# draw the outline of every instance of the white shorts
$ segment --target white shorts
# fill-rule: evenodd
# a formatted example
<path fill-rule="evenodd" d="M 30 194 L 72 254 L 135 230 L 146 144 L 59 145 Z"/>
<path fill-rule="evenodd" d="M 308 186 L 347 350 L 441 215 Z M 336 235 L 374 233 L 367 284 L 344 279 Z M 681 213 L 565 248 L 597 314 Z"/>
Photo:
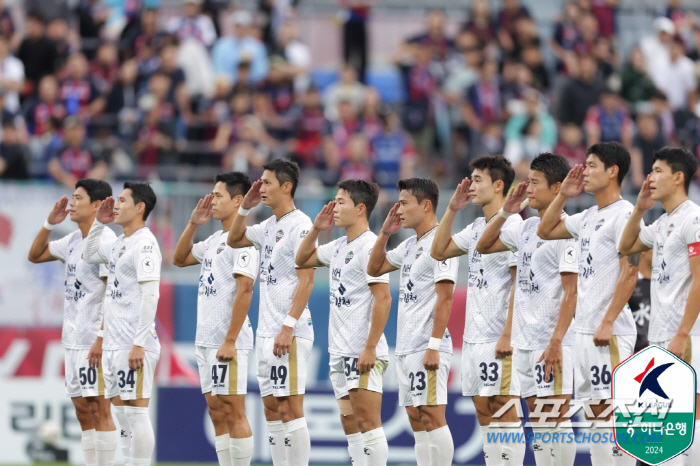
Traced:
<path fill-rule="evenodd" d="M 407 355 L 397 355 L 396 359 L 397 365 L 397 375 L 399 390 L 399 406 L 431 406 L 447 404 L 447 383 L 452 355 L 446 352 L 440 352 L 440 365 L 437 371 L 427 371 L 424 366 L 425 350 Z"/>
<path fill-rule="evenodd" d="M 520 390 L 520 397 L 525 398 L 534 396 L 541 397 L 560 395 L 571 395 L 573 391 L 574 361 L 574 346 L 562 346 L 563 357 L 562 370 L 562 375 L 551 380 L 550 375 L 545 375 L 544 361 L 537 363 L 537 361 L 542 355 L 545 349 L 529 350 L 514 349 L 513 358 L 513 366 L 519 380 Z"/>
<path fill-rule="evenodd" d="M 118 396 L 123 400 L 151 399 L 155 370 L 160 354 L 145 350 L 144 365 L 136 371 L 129 369 L 128 358 L 130 350 L 104 350 L 102 362 L 104 367 L 105 395 L 109 399 Z"/>
<path fill-rule="evenodd" d="M 700 374 L 700 336 L 691 335 L 687 344 L 685 353 L 682 359 L 694 369 L 696 374 Z M 666 340 L 661 342 L 650 342 L 649 345 L 656 345 L 667 349 L 670 342 L 670 340 Z M 700 384 L 696 384 L 696 393 L 700 395 Z"/>
<path fill-rule="evenodd" d="M 219 361 L 216 357 L 219 348 L 196 346 L 196 355 L 199 372 L 202 393 L 211 393 L 214 395 L 243 395 L 247 393 L 247 379 L 248 363 L 251 350 L 236 350 L 236 356 L 234 360 L 226 362 Z"/>
<path fill-rule="evenodd" d="M 576 400 L 603 400 L 612 398 L 611 385 L 613 371 L 618 364 L 633 354 L 636 341 L 636 335 L 613 335 L 610 346 L 595 346 L 592 334 L 575 333 L 575 379 L 576 383 L 575 396 Z"/>
<path fill-rule="evenodd" d="M 462 396 L 482 396 L 486 397 L 498 395 L 505 396 L 520 396 L 519 380 L 512 372 L 513 355 L 502 359 L 495 358 L 495 349 L 498 342 L 480 343 L 471 343 L 463 342 L 462 357 Z"/>
<path fill-rule="evenodd" d="M 312 340 L 294 337 L 290 352 L 280 358 L 273 354 L 274 342 L 274 337 L 257 337 L 256 342 L 257 376 L 262 397 L 272 395 L 276 397 L 283 397 L 304 394 L 308 362 L 313 344 Z"/>
<path fill-rule="evenodd" d="M 329 364 L 330 368 L 329 377 L 331 381 L 336 398 L 339 399 L 349 395 L 349 390 L 356 389 L 362 389 L 382 393 L 383 376 L 389 364 L 389 360 L 385 357 L 376 359 L 374 368 L 370 372 L 360 373 L 357 368 L 358 357 L 346 357 L 335 355 L 330 355 L 330 360 Z"/>
<path fill-rule="evenodd" d="M 72 398 L 79 397 L 86 397 L 103 396 L 105 393 L 105 388 L 102 364 L 97 368 L 90 368 L 88 360 L 89 349 L 70 349 L 66 348 L 64 357 L 65 363 L 65 383 L 67 396 Z"/>

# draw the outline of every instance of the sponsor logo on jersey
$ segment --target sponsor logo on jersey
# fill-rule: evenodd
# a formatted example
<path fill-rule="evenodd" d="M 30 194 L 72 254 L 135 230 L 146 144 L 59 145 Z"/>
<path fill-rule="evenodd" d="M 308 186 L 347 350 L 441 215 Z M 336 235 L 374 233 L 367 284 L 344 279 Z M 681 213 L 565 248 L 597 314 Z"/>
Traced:
<path fill-rule="evenodd" d="M 478 289 L 487 288 L 488 284 L 486 279 L 483 274 L 484 270 L 483 268 L 480 268 L 478 274 L 470 271 L 468 283 L 468 287 L 475 287 Z"/>
<path fill-rule="evenodd" d="M 534 281 L 535 274 L 531 269 L 529 278 L 530 284 L 530 292 L 535 293 L 539 293 L 539 288 L 538 284 L 535 284 Z"/>
<path fill-rule="evenodd" d="M 332 271 L 332 278 L 335 280 L 339 280 L 341 275 L 341 269 L 339 268 L 334 268 Z"/>
<path fill-rule="evenodd" d="M 692 225 L 696 225 L 700 224 L 700 217 L 695 217 L 692 223 Z"/>
<path fill-rule="evenodd" d="M 580 244 L 582 252 L 583 251 L 588 250 L 588 249 L 590 245 L 590 238 L 581 238 Z"/>
<path fill-rule="evenodd" d="M 205 268 L 211 268 L 213 264 L 213 260 L 211 259 L 204 259 L 204 260 L 203 264 Z"/>
<path fill-rule="evenodd" d="M 300 234 L 300 238 L 304 238 L 308 235 L 309 231 L 310 230 L 302 230 Z"/>
<path fill-rule="evenodd" d="M 666 263 L 663 259 L 659 267 L 658 274 L 656 278 L 657 282 L 660 284 L 668 283 L 670 281 L 670 277 L 669 274 L 665 271 Z"/>
<path fill-rule="evenodd" d="M 284 235 L 284 231 L 281 229 L 277 231 L 275 237 L 276 242 L 278 242 L 282 239 Z"/>
<path fill-rule="evenodd" d="M 591 265 L 593 260 L 592 255 L 589 253 L 586 259 L 586 263 L 589 265 L 581 267 L 581 269 L 579 273 L 583 278 L 587 278 L 594 275 L 594 269 Z"/>
<path fill-rule="evenodd" d="M 144 245 L 141 251 L 141 253 L 153 253 L 153 245 L 151 244 L 149 245 Z"/>
<path fill-rule="evenodd" d="M 267 276 L 267 284 L 270 285 L 275 285 L 277 282 L 277 280 L 271 276 L 272 272 L 274 269 L 273 265 L 271 263 L 268 265 Z"/>
<path fill-rule="evenodd" d="M 354 256 L 354 252 L 353 251 L 349 251 L 345 258 L 345 264 L 347 264 L 352 260 Z"/>

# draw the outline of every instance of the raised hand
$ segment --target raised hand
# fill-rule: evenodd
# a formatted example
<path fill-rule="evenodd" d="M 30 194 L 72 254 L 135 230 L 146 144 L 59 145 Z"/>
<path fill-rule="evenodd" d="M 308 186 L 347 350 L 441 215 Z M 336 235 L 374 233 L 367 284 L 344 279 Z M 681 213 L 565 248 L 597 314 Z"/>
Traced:
<path fill-rule="evenodd" d="M 396 203 L 390 210 L 384 223 L 381 230 L 390 235 L 397 233 L 401 226 L 401 220 L 398 211 L 400 204 Z"/>
<path fill-rule="evenodd" d="M 241 207 L 245 209 L 250 209 L 256 206 L 260 203 L 262 194 L 261 196 L 260 190 L 262 186 L 262 181 L 258 180 L 252 184 L 250 189 L 244 198 Z"/>
<path fill-rule="evenodd" d="M 568 198 L 576 197 L 583 191 L 583 175 L 584 169 L 583 165 L 577 164 L 569 172 L 567 176 L 561 185 L 560 194 Z"/>
<path fill-rule="evenodd" d="M 523 200 L 529 183 L 523 181 L 516 186 L 509 194 L 503 206 L 503 211 L 510 213 L 517 213 L 521 211 L 524 206 L 522 206 Z"/>
<path fill-rule="evenodd" d="M 212 213 L 211 208 L 211 204 L 213 199 L 213 195 L 209 194 L 204 198 L 199 200 L 196 206 L 191 215 L 190 222 L 195 225 L 200 226 L 206 224 L 210 220 Z"/>
<path fill-rule="evenodd" d="M 96 219 L 100 222 L 104 224 L 110 223 L 114 220 L 115 216 L 114 207 L 114 198 L 110 196 L 103 200 L 96 214 Z"/>
<path fill-rule="evenodd" d="M 651 172 L 643 183 L 637 198 L 636 208 L 646 211 L 650 209 L 655 205 L 656 201 L 652 199 L 651 194 L 650 180 L 652 175 Z"/>
<path fill-rule="evenodd" d="M 336 202 L 332 201 L 325 205 L 316 217 L 313 224 L 314 228 L 320 231 L 324 231 L 330 229 L 334 223 L 333 212 Z"/>
<path fill-rule="evenodd" d="M 47 223 L 54 225 L 61 223 L 67 216 L 69 212 L 66 208 L 68 204 L 68 197 L 64 196 L 58 200 L 50 212 L 47 219 Z"/>
<path fill-rule="evenodd" d="M 449 209 L 455 212 L 462 210 L 467 206 L 472 195 L 469 191 L 470 185 L 470 181 L 468 178 L 464 178 L 462 182 L 460 182 L 455 191 L 450 201 L 449 205 Z"/>

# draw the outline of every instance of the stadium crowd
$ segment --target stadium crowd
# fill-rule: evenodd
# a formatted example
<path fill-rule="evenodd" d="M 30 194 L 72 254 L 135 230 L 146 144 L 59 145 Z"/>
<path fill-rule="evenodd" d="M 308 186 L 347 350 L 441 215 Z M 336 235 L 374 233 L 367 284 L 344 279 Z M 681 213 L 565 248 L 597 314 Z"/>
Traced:
<path fill-rule="evenodd" d="M 0 179 L 51 179 L 70 187 L 80 178 L 207 180 L 219 170 L 242 170 L 256 180 L 263 164 L 277 157 L 290 157 L 300 164 L 303 174 L 330 186 L 343 179 L 355 178 L 376 181 L 381 187 L 393 189 L 398 179 L 421 174 L 440 180 L 466 173 L 469 161 L 480 155 L 502 153 L 514 164 L 519 180 L 525 176 L 531 160 L 540 152 L 552 150 L 567 157 L 572 165 L 585 160 L 585 147 L 596 142 L 620 141 L 631 151 L 633 164 L 625 186 L 628 193 L 638 188 L 651 168 L 653 151 L 674 143 L 700 154 L 700 131 L 696 71 L 700 62 L 700 25 L 680 0 L 668 0 L 653 22 L 653 28 L 627 56 L 620 56 L 616 26 L 617 0 L 574 0 L 566 3 L 551 37 L 543 37 L 529 10 L 517 0 L 503 0 L 496 11 L 488 0 L 471 1 L 457 35 L 447 35 L 444 11 L 431 10 L 426 13 L 424 33 L 403 39 L 392 57 L 403 86 L 403 101 L 387 103 L 377 89 L 366 85 L 367 47 L 364 29 L 345 27 L 346 63 L 341 66 L 338 80 L 321 91 L 313 82 L 311 48 L 299 40 L 295 2 L 261 2 L 258 10 L 237 9 L 208 0 L 184 0 L 175 14 L 164 15 L 156 0 L 110 1 L 82 0 L 73 11 L 48 6 L 63 3 L 26 1 L 21 9 L 2 8 L 0 15 L 0 105 L 2 112 Z M 371 21 L 371 1 L 341 1 L 347 23 Z M 359 47 L 359 56 L 346 53 Z"/>

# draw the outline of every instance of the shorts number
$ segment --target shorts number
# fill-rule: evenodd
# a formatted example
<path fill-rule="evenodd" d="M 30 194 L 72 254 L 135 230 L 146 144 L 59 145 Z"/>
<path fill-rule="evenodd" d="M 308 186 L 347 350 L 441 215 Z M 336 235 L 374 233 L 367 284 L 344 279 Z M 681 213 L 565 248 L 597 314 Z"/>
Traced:
<path fill-rule="evenodd" d="M 344 357 L 345 363 L 345 374 L 348 378 L 350 376 L 352 372 L 355 372 L 358 376 L 360 373 L 357 367 L 358 359 L 359 358 L 354 358 L 346 357 L 345 359 Z"/>
<path fill-rule="evenodd" d="M 97 372 L 95 368 L 89 368 L 81 367 L 79 371 L 79 377 L 81 385 L 86 385 L 88 382 L 91 386 L 95 384 L 97 380 Z"/>
<path fill-rule="evenodd" d="M 212 365 L 212 379 L 214 384 L 217 385 L 220 383 L 225 385 L 225 380 L 228 367 L 227 365 L 222 364 L 220 365 Z M 220 378 L 217 372 L 217 366 L 221 371 Z"/>
<path fill-rule="evenodd" d="M 591 381 L 592 385 L 598 385 L 601 383 L 604 385 L 609 385 L 611 382 L 611 372 L 607 369 L 607 365 L 603 365 L 601 370 L 598 366 L 591 366 L 590 370 L 592 374 L 591 375 L 592 379 Z"/>
<path fill-rule="evenodd" d="M 411 391 L 419 390 L 424 390 L 426 387 L 426 381 L 425 372 L 420 371 L 415 373 L 415 375 L 412 371 L 409 375 L 411 382 Z"/>
<path fill-rule="evenodd" d="M 118 371 L 119 383 L 118 381 L 119 388 L 124 388 L 126 384 L 129 384 L 133 390 L 135 385 L 134 370 L 128 370 L 128 374 L 124 371 Z"/>
<path fill-rule="evenodd" d="M 538 364 L 535 366 L 536 374 L 536 384 L 540 384 L 544 382 L 546 383 L 550 383 L 553 379 L 553 369 L 550 374 L 549 381 L 545 380 L 545 372 L 544 365 L 542 364 Z"/>
<path fill-rule="evenodd" d="M 495 361 L 488 364 L 486 362 L 482 362 L 479 366 L 481 369 L 481 373 L 480 378 L 484 381 L 488 380 L 493 382 L 498 380 L 498 365 Z M 491 370 L 491 375 L 488 374 L 489 367 Z"/>
<path fill-rule="evenodd" d="M 276 385 L 280 379 L 279 385 L 284 385 L 286 380 L 287 374 L 287 370 L 286 366 L 283 365 L 279 366 L 271 366 L 271 371 L 270 378 Z"/>

